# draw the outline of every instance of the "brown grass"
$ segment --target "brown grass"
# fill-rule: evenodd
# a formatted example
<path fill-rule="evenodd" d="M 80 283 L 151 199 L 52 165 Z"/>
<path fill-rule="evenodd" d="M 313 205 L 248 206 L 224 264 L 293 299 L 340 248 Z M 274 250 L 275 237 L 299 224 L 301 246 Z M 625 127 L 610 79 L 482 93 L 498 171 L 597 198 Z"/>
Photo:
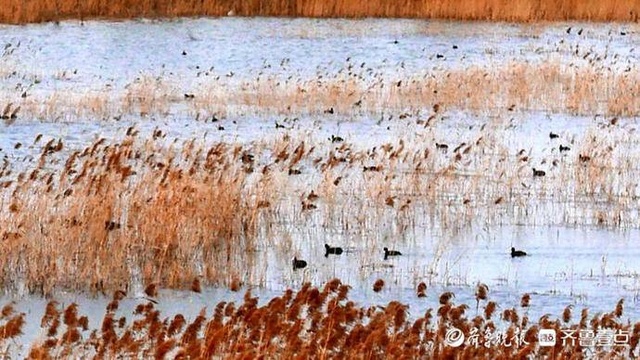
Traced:
<path fill-rule="evenodd" d="M 8 208 L 13 217 L 3 217 L 2 247 L 8 257 L 3 257 L 3 265 L 22 268 L 19 276 L 27 283 L 29 292 L 48 294 L 57 286 L 103 292 L 128 288 L 132 283 L 146 287 L 145 292 L 150 297 L 157 296 L 157 284 L 188 289 L 196 276 L 202 276 L 204 284 L 224 283 L 223 278 L 231 274 L 219 272 L 220 264 L 227 263 L 229 268 L 238 268 L 235 261 L 243 261 L 255 235 L 255 205 L 237 201 L 251 196 L 242 185 L 244 171 L 232 171 L 227 156 L 234 157 L 232 149 L 223 144 L 210 149 L 204 158 L 185 160 L 192 163 L 184 168 L 175 167 L 174 158 L 182 155 L 174 153 L 159 156 L 143 156 L 143 151 L 153 149 L 152 141 L 134 148 L 132 135 L 119 145 L 106 145 L 100 140 L 81 152 L 74 152 L 55 176 L 43 168 L 50 158 L 62 149 L 62 142 L 45 143 L 39 164 L 25 176 L 19 176 Z M 139 160 L 145 162 L 154 175 L 131 164 Z M 225 242 L 242 239 L 242 251 Z M 218 204 L 213 212 L 207 204 Z M 29 226 L 30 221 L 43 226 Z M 35 213 L 46 214 L 42 219 Z M 32 196 L 39 192 L 44 196 Z M 144 218 L 155 220 L 147 222 Z"/>
<path fill-rule="evenodd" d="M 637 227 L 634 186 L 639 175 L 635 135 L 619 125 L 606 122 L 575 138 L 571 152 L 563 157 L 554 152 L 541 159 L 526 155 L 526 150 L 507 148 L 502 137 L 510 122 L 499 118 L 466 134 L 465 144 L 449 142 L 449 150 L 438 149 L 434 143 L 445 141 L 434 127 L 413 114 L 405 121 L 416 130 L 414 139 L 405 138 L 393 143 L 368 144 L 371 148 L 358 147 L 347 139 L 338 143 L 276 130 L 262 138 L 245 144 L 218 142 L 205 145 L 195 139 L 168 145 L 159 129 L 144 137 L 133 127 L 115 141 L 99 140 L 75 152 L 59 139 L 33 141 L 42 149 L 40 157 L 18 173 L 19 164 L 9 162 L 0 173 L 3 182 L 0 221 L 0 281 L 11 291 L 17 291 L 23 283 L 27 292 L 49 295 L 58 290 L 79 290 L 105 294 L 115 292 L 113 309 L 127 292 L 147 289 L 147 296 L 156 297 L 156 286 L 196 290 L 209 286 L 227 286 L 236 291 L 244 285 L 263 285 L 266 268 L 256 247 L 273 247 L 286 256 L 274 267 L 287 270 L 296 245 L 287 230 L 277 224 L 305 224 L 316 215 L 323 215 L 325 227 L 349 232 L 364 240 L 356 246 L 376 245 L 372 233 L 388 233 L 387 227 L 392 221 L 399 237 L 416 229 L 415 214 L 419 210 L 430 224 L 455 233 L 480 217 L 489 224 L 507 219 L 524 224 L 561 223 L 619 227 Z M 546 178 L 532 178 L 531 164 L 545 162 Z M 479 285 L 476 306 L 478 310 L 488 291 Z M 368 222 L 371 213 L 384 217 L 384 221 Z M 554 213 L 541 213 L 538 209 L 553 204 Z M 289 174 L 292 167 L 301 168 L 304 175 Z M 441 122 L 440 112 L 429 115 Z M 304 208 L 305 201 L 316 208 Z M 363 189 L 362 194 L 349 189 Z M 310 174 L 309 181 L 300 180 Z"/>
<path fill-rule="evenodd" d="M 332 0 L 328 1 L 308 0 L 290 0 L 208 1 L 179 0 L 168 2 L 157 0 L 140 1 L 130 0 L 105 1 L 91 0 L 78 2 L 70 0 L 36 0 L 32 1 L 6 0 L 0 11 L 0 22 L 17 24 L 29 22 L 37 22 L 67 19 L 108 18 L 125 19 L 139 17 L 222 16 L 231 13 L 242 16 L 328 17 L 346 17 L 350 18 L 373 17 L 432 18 L 470 20 L 517 21 L 523 22 L 565 20 L 610 21 L 637 21 L 640 13 L 640 6 L 635 0 L 613 0 L 604 2 L 595 0 L 576 0 L 559 2 L 548 0 L 525 0 L 515 3 L 503 0 L 480 0 L 454 1 L 432 0 L 409 0 L 393 2 L 375 0 L 364 3 L 351 0 Z"/>
<path fill-rule="evenodd" d="M 553 56 L 543 63 L 530 63 L 514 61 L 501 65 L 478 65 L 460 69 L 433 69 L 402 76 L 401 87 L 394 76 L 370 74 L 358 64 L 345 63 L 345 67 L 334 73 L 323 74 L 322 78 L 303 78 L 292 80 L 278 76 L 260 77 L 238 81 L 234 78 L 210 76 L 210 81 L 194 85 L 190 90 L 196 98 L 185 100 L 173 84 L 180 80 L 169 75 L 160 79 L 143 76 L 130 82 L 125 88 L 93 93 L 48 92 L 21 99 L 19 118 L 58 119 L 79 119 L 86 118 L 109 119 L 115 116 L 130 115 L 146 117 L 164 116 L 171 110 L 203 121 L 215 114 L 225 117 L 241 112 L 263 115 L 275 114 L 294 117 L 310 114 L 321 114 L 331 108 L 336 114 L 352 116 L 354 112 L 372 114 L 377 117 L 386 114 L 408 115 L 423 111 L 436 103 L 440 112 L 446 109 L 461 109 L 474 114 L 497 114 L 539 111 L 577 115 L 633 116 L 640 112 L 640 73 L 636 66 L 629 66 L 628 71 L 614 69 L 595 60 L 582 61 L 583 56 L 597 57 L 588 50 L 576 48 L 576 64 L 568 64 Z M 0 94 L 0 104 L 12 104 L 14 93 Z M 186 101 L 185 107 L 178 111 L 174 105 Z M 575 50 L 557 48 L 558 52 Z M 424 118 L 425 124 L 432 122 L 430 118 Z"/>
<path fill-rule="evenodd" d="M 566 322 L 561 327 L 560 320 L 550 315 L 543 316 L 535 323 L 518 322 L 520 316 L 515 309 L 506 309 L 502 321 L 479 315 L 472 317 L 466 314 L 468 305 L 452 303 L 453 294 L 442 294 L 448 300 L 439 307 L 437 321 L 433 321 L 430 308 L 423 316 L 410 319 L 408 306 L 393 300 L 385 306 L 361 308 L 340 293 L 346 286 L 338 280 L 333 280 L 321 290 L 307 283 L 296 293 L 290 290 L 259 307 L 256 299 L 247 291 L 242 304 L 220 302 L 211 317 L 207 317 L 204 309 L 191 321 L 179 313 L 171 319 L 163 319 L 153 303 L 139 304 L 132 321 L 128 322 L 124 317 L 117 321 L 109 310 L 104 317 L 100 331 L 91 331 L 69 323 L 63 335 L 52 334 L 30 346 L 30 358 L 40 359 L 67 356 L 79 357 L 94 356 L 113 358 L 120 357 L 154 357 L 158 359 L 169 357 L 210 358 L 214 357 L 271 358 L 386 358 L 390 356 L 402 358 L 463 359 L 486 358 L 499 359 L 552 357 L 556 359 L 584 358 L 588 354 L 597 353 L 599 358 L 614 358 L 633 357 L 638 355 L 637 345 L 640 332 L 640 324 L 622 323 L 612 319 L 617 311 L 591 318 L 592 327 Z M 562 330 L 574 331 L 608 331 L 619 334 L 628 334 L 628 341 L 614 346 L 598 343 L 587 346 L 578 341 L 562 341 Z M 537 347 L 537 334 L 540 329 L 554 329 L 559 339 L 555 347 Z M 450 347 L 443 340 L 451 326 L 461 330 L 466 340 L 460 347 Z M 504 334 L 509 344 L 497 342 L 490 334 Z M 16 334 L 24 323 L 14 325 Z M 46 323 L 50 314 L 46 314 L 41 323 Z M 0 338 L 0 345 L 6 342 L 9 338 Z M 303 307 L 307 309 L 303 314 L 298 310 Z"/>

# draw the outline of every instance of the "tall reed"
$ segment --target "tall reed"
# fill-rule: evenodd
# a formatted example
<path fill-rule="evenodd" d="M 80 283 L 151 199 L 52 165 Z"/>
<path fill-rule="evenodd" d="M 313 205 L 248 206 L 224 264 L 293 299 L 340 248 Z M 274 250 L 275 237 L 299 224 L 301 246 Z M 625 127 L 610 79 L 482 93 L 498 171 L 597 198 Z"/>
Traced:
<path fill-rule="evenodd" d="M 640 5 L 634 0 L 613 0 L 604 2 L 595 0 L 575 0 L 559 2 L 550 0 L 523 0 L 516 4 L 503 0 L 468 0 L 464 1 L 424 0 L 409 0 L 390 2 L 379 0 L 369 1 L 365 3 L 351 0 L 287 0 L 209 1 L 179 0 L 168 2 L 157 0 L 138 1 L 134 0 L 119 0 L 106 2 L 98 0 L 77 1 L 65 0 L 40 0 L 34 1 L 6 0 L 0 12 L 0 22 L 13 24 L 59 20 L 73 18 L 77 19 L 100 18 L 168 17 L 185 16 L 224 16 L 228 14 L 247 16 L 324 17 L 345 17 L 352 18 L 371 17 L 438 18 L 468 20 L 517 21 L 521 22 L 565 20 L 598 21 L 637 21 L 640 13 Z"/>
<path fill-rule="evenodd" d="M 122 317 L 116 320 L 114 313 L 108 309 L 103 319 L 100 331 L 85 328 L 78 319 L 77 309 L 72 305 L 65 310 L 63 316 L 66 329 L 64 333 L 51 333 L 34 344 L 24 344 L 30 347 L 29 357 L 41 359 L 58 356 L 73 357 L 173 357 L 205 358 L 220 357 L 330 358 L 345 357 L 385 358 L 391 355 L 401 358 L 462 359 L 487 358 L 495 359 L 552 357 L 561 359 L 582 358 L 595 353 L 600 357 L 615 358 L 638 356 L 637 346 L 640 335 L 640 323 L 626 323 L 619 320 L 622 313 L 619 305 L 610 313 L 583 316 L 578 324 L 548 314 L 535 321 L 513 308 L 506 308 L 499 317 L 491 317 L 498 304 L 492 301 L 487 303 L 484 314 L 471 315 L 467 305 L 454 303 L 453 293 L 442 294 L 439 309 L 427 309 L 424 314 L 409 314 L 409 306 L 393 300 L 384 306 L 361 307 L 348 299 L 348 286 L 335 279 L 318 288 L 306 283 L 296 292 L 290 289 L 262 304 L 247 291 L 241 304 L 221 302 L 216 305 L 212 315 L 208 316 L 204 309 L 191 320 L 180 314 L 165 319 L 152 302 L 136 305 L 132 321 Z M 550 347 L 539 346 L 538 333 L 543 329 L 556 331 L 557 345 Z M 61 318 L 62 311 L 52 302 L 42 320 L 42 327 L 46 330 L 52 320 Z M 464 338 L 460 345 L 452 346 L 450 333 L 455 327 Z M 610 335 L 588 344 L 584 335 L 590 332 Z M 14 336 L 0 336 L 0 346 L 11 339 L 20 341 Z M 574 335 L 574 341 L 563 337 L 564 331 Z M 25 324 L 12 325 L 17 331 Z"/>

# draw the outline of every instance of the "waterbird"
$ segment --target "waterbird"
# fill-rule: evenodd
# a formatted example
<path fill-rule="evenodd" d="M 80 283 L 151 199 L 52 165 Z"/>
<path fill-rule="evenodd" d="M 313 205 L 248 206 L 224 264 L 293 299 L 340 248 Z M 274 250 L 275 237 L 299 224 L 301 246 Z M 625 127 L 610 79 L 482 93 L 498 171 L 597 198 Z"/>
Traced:
<path fill-rule="evenodd" d="M 303 211 L 307 211 L 317 209 L 317 205 L 313 204 L 314 203 L 302 201 L 302 209 Z"/>
<path fill-rule="evenodd" d="M 550 139 L 554 139 L 559 138 L 559 135 L 552 132 L 550 132 L 549 135 Z"/>
<path fill-rule="evenodd" d="M 392 250 L 390 250 L 386 247 L 383 248 L 384 252 L 384 257 L 385 261 L 389 256 L 398 256 L 402 255 L 402 253 L 398 251 Z"/>
<path fill-rule="evenodd" d="M 319 196 L 312 190 L 307 197 L 307 198 L 309 201 L 313 201 L 317 199 L 318 199 Z"/>
<path fill-rule="evenodd" d="M 542 177 L 546 175 L 546 172 L 541 170 L 536 170 L 534 167 L 533 170 L 533 176 L 536 177 Z"/>
<path fill-rule="evenodd" d="M 343 253 L 343 249 L 340 247 L 332 247 L 327 244 L 325 244 L 325 257 L 328 257 L 329 254 L 340 255 Z"/>
<path fill-rule="evenodd" d="M 329 139 L 332 143 L 343 142 L 344 140 L 345 139 L 339 136 L 331 135 L 331 137 Z"/>
<path fill-rule="evenodd" d="M 528 254 L 525 252 L 520 250 L 516 250 L 513 246 L 511 249 L 511 257 L 520 257 L 525 256 Z"/>
<path fill-rule="evenodd" d="M 562 152 L 571 150 L 569 146 L 565 146 L 561 145 L 559 147 L 559 151 Z"/>
<path fill-rule="evenodd" d="M 307 266 L 307 262 L 303 260 L 298 260 L 295 256 L 292 261 L 293 269 L 294 271 L 298 269 L 302 269 L 306 267 Z"/>

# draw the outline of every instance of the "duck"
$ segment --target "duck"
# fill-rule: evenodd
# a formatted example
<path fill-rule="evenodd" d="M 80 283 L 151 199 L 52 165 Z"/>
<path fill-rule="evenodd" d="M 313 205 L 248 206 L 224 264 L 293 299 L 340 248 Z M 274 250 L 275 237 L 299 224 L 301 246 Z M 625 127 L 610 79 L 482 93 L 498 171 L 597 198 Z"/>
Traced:
<path fill-rule="evenodd" d="M 332 247 L 327 244 L 325 244 L 325 257 L 328 257 L 329 254 L 340 255 L 343 253 L 343 249 L 340 247 Z"/>
<path fill-rule="evenodd" d="M 544 177 L 546 174 L 546 172 L 541 170 L 536 170 L 538 169 L 533 168 L 533 176 L 536 177 Z"/>
<path fill-rule="evenodd" d="M 511 249 L 511 257 L 520 257 L 525 256 L 528 254 L 525 252 L 520 250 L 516 250 L 513 246 Z"/>
<path fill-rule="evenodd" d="M 389 256 L 398 256 L 402 255 L 402 253 L 398 251 L 392 250 L 390 250 L 386 247 L 383 248 L 384 252 L 384 257 L 385 261 Z"/>
<path fill-rule="evenodd" d="M 292 261 L 293 269 L 294 271 L 298 269 L 302 269 L 306 267 L 307 266 L 307 262 L 304 260 L 298 260 L 295 256 Z"/>

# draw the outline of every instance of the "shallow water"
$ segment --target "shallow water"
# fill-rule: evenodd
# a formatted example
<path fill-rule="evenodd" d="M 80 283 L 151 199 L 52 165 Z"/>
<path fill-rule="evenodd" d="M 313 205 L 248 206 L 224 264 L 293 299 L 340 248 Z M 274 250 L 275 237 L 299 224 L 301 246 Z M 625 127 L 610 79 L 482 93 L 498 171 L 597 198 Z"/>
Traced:
<path fill-rule="evenodd" d="M 371 286 L 380 277 L 389 285 L 387 290 L 410 304 L 418 304 L 423 301 L 415 298 L 416 283 L 423 282 L 429 284 L 431 300 L 437 300 L 437 294 L 453 289 L 462 301 L 472 301 L 476 283 L 481 282 L 487 284 L 491 290 L 491 298 L 502 304 L 517 304 L 522 294 L 532 293 L 532 312 L 559 314 L 567 304 L 587 307 L 595 311 L 611 311 L 618 300 L 623 297 L 628 302 L 627 314 L 635 318 L 640 317 L 640 311 L 632 304 L 640 298 L 640 266 L 635 259 L 640 253 L 640 248 L 634 241 L 640 234 L 638 230 L 619 231 L 591 228 L 503 226 L 465 231 L 452 239 L 433 236 L 376 243 L 371 247 L 358 244 L 358 240 L 331 243 L 347 247 L 350 251 L 341 256 L 325 258 L 321 240 L 314 241 L 314 246 L 301 245 L 301 256 L 311 264 L 305 275 L 296 274 L 287 269 L 273 271 L 278 274 L 268 287 L 277 288 L 280 283 L 283 288 L 298 283 L 300 278 L 308 278 L 319 284 L 336 276 L 354 287 L 354 297 L 361 291 L 363 303 L 372 294 Z M 385 245 L 402 252 L 403 256 L 384 261 L 382 249 Z M 510 258 L 511 246 L 527 251 L 528 257 Z"/>
<path fill-rule="evenodd" d="M 560 317 L 565 307 L 573 305 L 573 320 L 577 321 L 581 309 L 588 308 L 591 315 L 613 311 L 618 300 L 625 299 L 622 322 L 640 320 L 640 309 L 637 305 L 640 298 L 640 264 L 635 260 L 640 254 L 640 248 L 636 243 L 640 230 L 619 231 L 593 228 L 505 226 L 465 231 L 454 238 L 444 240 L 433 237 L 395 241 L 393 248 L 402 252 L 402 256 L 384 260 L 381 244 L 368 249 L 358 245 L 357 240 L 346 243 L 336 242 L 332 244 L 344 246 L 346 250 L 342 255 L 325 257 L 320 240 L 311 246 L 294 241 L 296 247 L 300 247 L 300 255 L 310 263 L 305 270 L 291 270 L 286 259 L 271 264 L 268 271 L 268 279 L 262 287 L 244 287 L 238 292 L 215 288 L 205 288 L 201 294 L 185 291 L 160 290 L 157 307 L 165 318 L 180 313 L 192 321 L 204 307 L 210 316 L 217 303 L 221 301 L 241 303 L 245 290 L 251 289 L 252 294 L 259 297 L 259 305 L 265 305 L 271 298 L 281 295 L 286 288 L 298 288 L 307 280 L 318 286 L 335 277 L 352 286 L 348 297 L 360 306 L 386 305 L 389 301 L 399 301 L 409 305 L 410 318 L 422 316 L 429 308 L 437 310 L 439 294 L 449 290 L 455 293 L 454 304 L 469 304 L 468 317 L 476 316 L 475 286 L 479 281 L 489 286 L 489 300 L 498 302 L 500 311 L 512 307 L 535 320 L 545 314 Z M 1 305 L 14 299 L 18 310 L 27 313 L 27 325 L 19 343 L 28 344 L 43 338 L 43 332 L 39 326 L 47 301 L 37 297 L 14 298 L 6 296 L 0 298 Z M 66 293 L 55 297 L 63 307 L 74 301 L 80 305 L 79 312 L 90 316 L 90 328 L 99 328 L 109 298 L 89 298 L 83 295 Z M 125 316 L 130 322 L 136 305 L 147 301 L 140 288 L 128 293 L 128 298 L 122 301 L 117 316 Z M 428 284 L 426 299 L 416 297 L 416 284 L 423 281 Z M 511 246 L 528 251 L 528 257 L 511 258 L 509 252 Z M 434 261 L 434 248 L 440 240 L 447 243 L 438 261 Z M 530 308 L 520 308 L 520 298 L 525 292 L 531 295 Z M 383 290 L 377 293 L 372 290 L 373 282 L 381 278 L 386 282 Z M 277 260 L 276 249 L 265 249 L 265 253 Z M 481 301 L 480 312 L 486 302 Z M 439 273 L 435 277 L 430 271 Z"/>
<path fill-rule="evenodd" d="M 185 92 L 195 83 L 210 81 L 200 75 L 207 71 L 221 75 L 233 73 L 240 77 L 253 78 L 259 73 L 308 77 L 308 75 L 334 73 L 349 63 L 356 67 L 371 68 L 377 73 L 400 76 L 436 69 L 466 68 L 472 66 L 505 64 L 514 61 L 538 62 L 558 58 L 562 62 L 579 64 L 589 62 L 573 53 L 578 49 L 589 49 L 594 53 L 607 53 L 599 62 L 602 68 L 622 69 L 638 64 L 638 52 L 633 50 L 637 36 L 633 24 L 552 24 L 537 27 L 499 23 L 369 19 L 361 20 L 329 20 L 262 18 L 218 18 L 214 19 L 180 19 L 169 21 L 83 22 L 63 22 L 59 25 L 49 24 L 21 26 L 0 26 L 0 44 L 12 44 L 11 55 L 2 60 L 14 64 L 18 72 L 35 76 L 42 81 L 30 91 L 77 89 L 80 85 L 84 91 L 104 91 L 111 87 L 119 88 L 141 75 L 174 77 Z M 584 28 L 583 36 L 564 32 L 568 26 Z"/>

